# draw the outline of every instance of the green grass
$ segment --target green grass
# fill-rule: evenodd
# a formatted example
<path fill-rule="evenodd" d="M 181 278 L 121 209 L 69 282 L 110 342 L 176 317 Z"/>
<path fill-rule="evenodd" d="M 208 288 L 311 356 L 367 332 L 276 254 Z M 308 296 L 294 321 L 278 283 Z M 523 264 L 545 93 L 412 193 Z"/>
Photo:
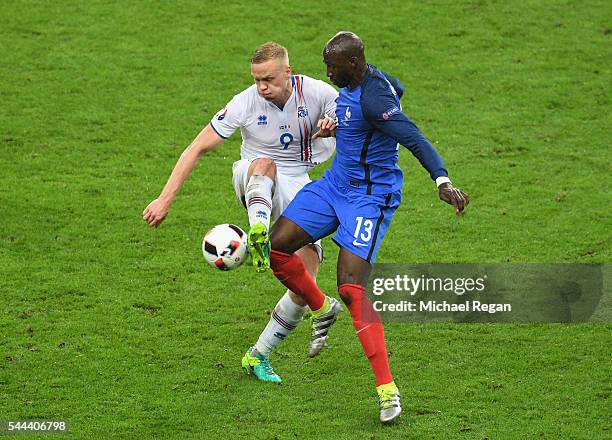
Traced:
<path fill-rule="evenodd" d="M 612 71 L 611 23 L 608 1 L 469 1 L 300 3 L 180 2 L 4 2 L 0 4 L 0 271 L 0 419 L 53 418 L 69 420 L 72 438 L 276 438 L 589 439 L 610 437 L 611 324 L 551 325 L 388 325 L 386 330 L 392 369 L 404 395 L 405 414 L 397 426 L 379 427 L 371 374 L 346 313 L 334 328 L 330 350 L 312 361 L 305 356 L 308 329 L 302 325 L 271 359 L 285 381 L 281 387 L 263 385 L 244 376 L 239 366 L 244 349 L 258 336 L 282 290 L 271 274 L 260 276 L 246 269 L 222 274 L 205 268 L 199 250 L 203 232 L 221 222 L 247 223 L 231 189 L 231 163 L 239 157 L 239 135 L 205 158 L 183 188 L 162 228 L 149 230 L 141 219 L 142 210 L 159 192 L 182 150 L 217 110 L 251 82 L 248 61 L 255 46 L 272 39 L 288 47 L 294 71 L 323 78 L 322 46 L 337 30 L 351 29 L 364 39 L 368 61 L 397 76 L 407 86 L 403 106 L 443 155 L 454 181 L 474 198 L 466 215 L 459 219 L 438 200 L 428 177 L 406 150 L 400 156 L 405 171 L 404 199 L 380 252 L 378 262 L 548 262 L 611 263 L 610 219 L 610 83 Z M 318 279 L 326 291 L 335 292 L 335 246 L 328 240 L 324 245 L 328 258 Z"/>

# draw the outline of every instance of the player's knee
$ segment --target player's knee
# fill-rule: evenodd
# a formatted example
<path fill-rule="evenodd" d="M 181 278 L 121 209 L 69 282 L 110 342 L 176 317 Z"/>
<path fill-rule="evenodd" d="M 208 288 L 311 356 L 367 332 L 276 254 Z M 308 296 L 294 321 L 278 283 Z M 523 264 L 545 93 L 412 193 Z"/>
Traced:
<path fill-rule="evenodd" d="M 371 269 L 369 261 L 352 253 L 344 248 L 341 248 L 338 259 L 337 274 L 337 284 L 339 288 L 343 284 L 351 285 L 366 286 Z"/>
<path fill-rule="evenodd" d="M 360 273 L 354 272 L 349 269 L 345 271 L 339 272 L 337 278 L 337 285 L 340 290 L 342 285 L 362 285 L 362 280 L 363 276 Z"/>
<path fill-rule="evenodd" d="M 254 160 L 253 160 L 249 168 L 249 175 L 263 175 L 268 177 L 274 180 L 276 175 L 276 165 L 273 159 L 267 158 L 259 158 Z"/>
<path fill-rule="evenodd" d="M 305 232 L 291 221 L 282 215 L 273 225 L 270 230 L 270 239 L 271 249 L 282 253 L 291 254 L 310 242 L 312 242 L 312 238 L 308 236 Z"/>
<path fill-rule="evenodd" d="M 288 254 L 292 254 L 295 250 L 293 249 L 292 242 L 290 235 L 286 234 L 282 229 L 277 227 L 277 221 L 270 230 L 270 244 L 271 250 Z"/>
<path fill-rule="evenodd" d="M 369 275 L 369 267 L 361 265 L 355 265 L 345 263 L 339 263 L 338 267 L 337 276 L 337 284 L 338 288 L 344 284 L 351 285 L 366 286 Z"/>

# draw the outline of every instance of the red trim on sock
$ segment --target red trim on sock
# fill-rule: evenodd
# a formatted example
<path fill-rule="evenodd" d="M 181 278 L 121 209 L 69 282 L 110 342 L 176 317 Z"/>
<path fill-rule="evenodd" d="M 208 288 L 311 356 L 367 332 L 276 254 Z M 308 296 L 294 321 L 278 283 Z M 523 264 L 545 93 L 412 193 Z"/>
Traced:
<path fill-rule="evenodd" d="M 275 275 L 284 285 L 303 299 L 313 311 L 320 309 L 323 305 L 325 300 L 325 296 L 318 287 L 312 276 L 307 272 L 301 259 L 295 254 L 287 254 L 271 249 L 270 256 L 271 267 Z"/>
<path fill-rule="evenodd" d="M 369 361 L 376 380 L 376 386 L 392 382 L 393 378 L 390 371 L 387 354 L 383 326 L 381 322 L 380 317 L 373 307 L 371 302 L 367 296 L 365 288 L 359 285 L 353 284 L 343 284 L 339 286 L 339 294 L 349 311 L 353 320 L 353 324 L 364 351 Z"/>

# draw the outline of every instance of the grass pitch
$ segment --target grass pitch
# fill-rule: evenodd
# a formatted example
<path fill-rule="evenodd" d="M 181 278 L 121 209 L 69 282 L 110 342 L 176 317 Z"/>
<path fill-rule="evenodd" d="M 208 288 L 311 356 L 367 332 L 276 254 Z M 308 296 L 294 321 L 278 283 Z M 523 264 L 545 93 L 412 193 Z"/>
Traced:
<path fill-rule="evenodd" d="M 399 155 L 405 174 L 404 199 L 379 254 L 378 262 L 610 262 L 610 138 L 611 21 L 607 1 L 584 1 L 346 2 L 297 4 L 222 2 L 3 2 L 0 6 L 0 200 L 3 216 L 0 231 L 0 419 L 65 419 L 70 423 L 70 438 L 273 438 L 590 439 L 610 437 L 611 324 L 553 325 L 387 325 L 386 330 L 392 370 L 403 393 L 404 415 L 396 426 L 379 426 L 372 377 L 346 312 L 333 329 L 329 350 L 313 360 L 306 358 L 307 326 L 303 325 L 273 354 L 272 363 L 285 382 L 279 387 L 255 382 L 240 371 L 240 359 L 246 347 L 256 339 L 283 289 L 270 274 L 259 276 L 246 268 L 227 274 L 206 268 L 200 254 L 200 237 L 215 223 L 232 222 L 245 226 L 247 218 L 233 198 L 230 164 L 240 156 L 238 134 L 204 159 L 186 183 L 160 230 L 147 229 L 140 212 L 160 191 L 180 153 L 212 115 L 235 94 L 251 84 L 248 60 L 256 45 L 272 39 L 288 47 L 294 71 L 324 78 L 321 50 L 326 40 L 339 30 L 353 30 L 365 40 L 367 60 L 397 77 L 407 86 L 403 106 L 444 157 L 454 182 L 474 198 L 465 216 L 457 219 L 450 208 L 438 201 L 429 178 L 406 150 Z M 335 293 L 335 246 L 327 239 L 319 283 L 327 292 Z"/>

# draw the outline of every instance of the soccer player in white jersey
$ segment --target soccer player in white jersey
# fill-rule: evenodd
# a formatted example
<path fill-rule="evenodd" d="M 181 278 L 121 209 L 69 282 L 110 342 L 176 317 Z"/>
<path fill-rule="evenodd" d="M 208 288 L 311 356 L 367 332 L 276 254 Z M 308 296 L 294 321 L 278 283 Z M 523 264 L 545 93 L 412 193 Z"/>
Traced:
<path fill-rule="evenodd" d="M 270 41 L 258 47 L 251 58 L 251 73 L 256 83 L 234 97 L 223 110 L 218 112 L 181 155 L 160 195 L 144 209 L 143 218 L 151 226 L 156 227 L 161 224 L 180 188 L 202 155 L 214 149 L 239 128 L 242 136 L 241 159 L 233 164 L 233 184 L 240 203 L 247 208 L 250 227 L 248 240 L 253 262 L 258 272 L 269 268 L 269 246 L 268 231 L 271 221 L 277 218 L 302 187 L 310 181 L 307 171 L 332 156 L 335 146 L 335 138 L 326 137 L 335 130 L 334 117 L 338 93 L 327 83 L 301 75 L 292 75 L 286 48 Z M 272 369 L 269 362 L 270 353 L 301 321 L 307 307 L 301 298 L 287 290 L 274 308 L 270 320 L 254 346 L 249 348 L 242 360 L 242 367 L 262 381 L 281 382 L 281 378 Z M 341 308 L 336 299 L 328 298 L 336 307 L 330 316 L 314 320 L 309 350 L 310 357 L 317 355 L 324 346 L 329 326 L 336 318 Z M 322 258 L 320 243 L 306 245 L 297 252 L 310 274 L 315 277 Z"/>

